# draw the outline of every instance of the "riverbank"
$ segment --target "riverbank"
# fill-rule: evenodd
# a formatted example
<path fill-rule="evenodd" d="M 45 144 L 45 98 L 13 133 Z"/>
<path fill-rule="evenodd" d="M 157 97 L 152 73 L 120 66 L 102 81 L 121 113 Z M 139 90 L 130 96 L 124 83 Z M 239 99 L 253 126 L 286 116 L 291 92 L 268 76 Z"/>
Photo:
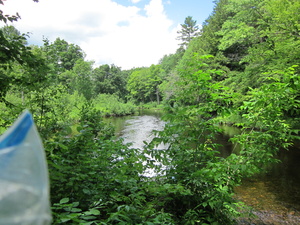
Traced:
<path fill-rule="evenodd" d="M 278 197 L 283 194 L 278 190 L 274 190 L 274 186 L 272 181 L 254 180 L 253 179 L 244 181 L 243 185 L 235 188 L 235 198 L 243 202 L 248 206 L 252 207 L 252 212 L 254 217 L 240 218 L 238 220 L 238 224 L 243 225 L 283 225 L 283 224 L 296 225 L 300 224 L 300 209 L 298 204 L 292 204 L 285 200 L 283 200 Z"/>
<path fill-rule="evenodd" d="M 257 217 L 252 219 L 248 218 L 241 218 L 240 224 L 273 225 L 278 225 L 287 224 L 296 225 L 300 224 L 300 167 L 299 163 L 300 157 L 300 151 L 299 146 L 296 146 L 287 151 L 288 150 L 282 150 L 277 157 L 282 161 L 279 163 L 274 165 L 270 168 L 265 173 L 249 179 L 244 180 L 241 186 L 235 188 L 235 195 L 236 199 L 241 201 L 253 208 L 252 213 Z"/>
<path fill-rule="evenodd" d="M 247 216 L 238 219 L 238 224 L 245 225 L 271 225 L 291 224 L 293 225 L 300 224 L 300 163 L 300 143 L 298 142 L 287 150 L 278 151 L 277 158 L 280 162 L 264 168 L 264 173 L 260 174 L 248 179 L 244 179 L 242 185 L 235 188 L 235 197 L 238 201 L 242 201 L 248 206 L 252 208 L 250 211 L 254 217 Z M 222 133 L 223 139 L 221 143 L 223 146 L 222 152 L 226 151 L 225 157 L 226 156 L 230 155 L 234 146 L 232 143 L 228 142 L 228 139 L 239 134 L 241 130 L 233 126 L 220 125 L 220 127 L 223 131 Z M 238 152 L 238 147 L 235 147 L 235 151 Z"/>

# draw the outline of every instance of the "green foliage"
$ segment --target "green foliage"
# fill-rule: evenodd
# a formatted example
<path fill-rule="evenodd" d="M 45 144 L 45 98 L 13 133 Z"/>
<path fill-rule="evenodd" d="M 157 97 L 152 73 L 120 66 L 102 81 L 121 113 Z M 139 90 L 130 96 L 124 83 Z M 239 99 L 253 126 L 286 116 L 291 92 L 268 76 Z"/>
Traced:
<path fill-rule="evenodd" d="M 160 65 L 152 65 L 148 68 L 145 68 L 135 69 L 130 75 L 128 79 L 127 86 L 127 88 L 131 95 L 134 99 L 140 102 L 146 103 L 147 102 L 157 101 L 159 105 L 159 103 L 161 98 L 161 94 L 159 88 L 159 86 L 162 82 L 165 75 L 165 71 L 162 69 Z"/>
<path fill-rule="evenodd" d="M 73 68 L 73 71 L 76 75 L 74 81 L 74 86 L 73 88 L 79 92 L 81 94 L 88 100 L 91 100 L 94 94 L 93 92 L 94 86 L 93 82 L 92 81 L 92 62 L 87 62 L 81 59 L 77 61 Z"/>
<path fill-rule="evenodd" d="M 30 88 L 37 82 L 41 82 L 45 80 L 44 74 L 49 70 L 43 58 L 39 55 L 33 53 L 30 47 L 25 46 L 26 40 L 26 35 L 20 35 L 18 31 L 11 27 L 5 27 L 0 30 L 0 62 L 0 79 L 1 83 L 0 90 L 0 100 L 10 106 L 10 103 L 5 100 L 6 94 L 12 85 L 21 85 Z M 17 70 L 18 76 L 14 76 Z"/>
<path fill-rule="evenodd" d="M 211 69 L 207 66 L 209 65 L 203 62 L 212 57 L 211 55 L 199 56 L 198 54 L 194 54 L 192 58 L 183 59 L 178 69 L 180 77 L 178 84 L 180 88 L 178 88 L 179 92 L 177 94 L 178 98 L 177 102 L 179 102 L 184 105 L 196 105 L 199 107 L 206 107 L 206 109 L 202 111 L 205 113 L 215 113 L 218 104 L 220 106 L 225 106 L 231 102 L 227 99 L 226 92 L 226 87 L 222 86 L 219 82 L 215 82 L 214 80 L 218 80 L 217 77 L 222 76 L 223 72 L 219 70 Z M 210 104 L 206 104 L 209 100 Z"/>
<path fill-rule="evenodd" d="M 77 202 L 69 203 L 69 198 L 62 198 L 59 203 L 54 203 L 52 209 L 54 212 L 53 214 L 56 219 L 55 220 L 52 224 L 64 224 L 72 222 L 73 223 L 84 225 L 97 224 L 97 216 L 100 215 L 100 211 L 96 208 L 88 209 L 90 210 L 83 212 L 79 207 L 78 209 L 79 203 L 80 202 Z M 61 213 L 55 213 L 58 211 L 64 211 Z"/>
<path fill-rule="evenodd" d="M 93 62 L 84 61 L 84 54 L 80 47 L 58 38 L 52 43 L 44 39 L 44 46 L 26 46 L 26 35 L 22 35 L 12 27 L 5 27 L 0 30 L 0 83 L 0 134 L 10 125 L 24 108 L 30 109 L 43 139 L 47 156 L 51 181 L 51 196 L 54 224 L 232 224 L 240 214 L 241 204 L 233 200 L 233 189 L 243 178 L 257 174 L 265 165 L 278 161 L 273 158 L 283 148 L 288 148 L 299 136 L 300 83 L 298 62 L 299 58 L 299 0 L 218 0 L 213 13 L 206 21 L 199 37 L 197 23 L 188 16 L 180 31 L 182 43 L 187 49 L 181 48 L 174 54 L 163 57 L 158 65 L 125 71 L 114 65 L 103 65 L 93 70 Z M 133 149 L 114 138 L 114 129 L 102 121 L 102 116 L 134 114 L 135 105 L 127 99 L 131 99 L 147 107 L 160 105 L 162 98 L 167 105 L 166 126 L 143 150 Z M 214 139 L 220 131 L 215 123 L 225 118 L 244 130 L 231 141 L 240 145 L 240 151 L 232 154 L 226 158 L 221 158 Z M 19 16 L 4 15 L 0 10 L 0 19 L 4 22 L 17 20 Z M 169 148 L 157 151 L 156 146 L 163 141 Z M 145 176 L 148 169 L 157 172 L 155 177 Z"/>
<path fill-rule="evenodd" d="M 164 55 L 162 59 L 161 58 L 159 63 L 164 71 L 168 74 L 175 69 L 183 55 L 185 50 L 184 49 L 183 47 L 180 47 L 176 52 L 175 54 Z"/>
<path fill-rule="evenodd" d="M 150 167 L 156 169 L 157 174 L 161 174 L 162 168 L 165 168 L 164 173 L 156 179 L 161 182 L 160 185 L 167 187 L 172 190 L 163 200 L 164 210 L 173 215 L 177 224 L 230 224 L 235 216 L 240 215 L 237 210 L 238 206 L 232 198 L 233 189 L 240 181 L 234 173 L 239 169 L 239 174 L 243 172 L 236 165 L 237 158 L 233 164 L 229 160 L 218 157 L 218 147 L 213 141 L 218 130 L 214 125 L 212 119 L 217 112 L 222 112 L 229 102 L 231 96 L 226 96 L 225 89 L 219 83 L 213 82 L 213 75 L 220 73 L 220 71 L 206 69 L 206 64 L 202 62 L 210 56 L 200 56 L 196 54 L 192 60 L 186 62 L 179 71 L 180 77 L 176 85 L 180 86 L 180 91 L 176 96 L 177 106 L 172 108 L 172 113 L 166 116 L 167 124 L 164 131 L 160 132 L 160 137 L 154 139 L 149 147 L 152 158 L 160 162 L 160 164 L 152 164 L 149 162 Z M 168 150 L 164 151 L 158 150 L 153 150 L 154 146 L 161 142 L 169 144 Z"/>
<path fill-rule="evenodd" d="M 64 40 L 59 38 L 55 38 L 57 39 L 52 43 L 49 42 L 49 40 L 45 39 L 44 42 L 43 50 L 47 53 L 47 58 L 48 62 L 53 64 L 55 67 L 55 71 L 60 72 L 73 69 L 74 66 L 78 60 L 83 60 L 84 58 L 84 53 L 81 48 L 77 45 L 71 44 Z"/>
<path fill-rule="evenodd" d="M 96 109 L 100 110 L 103 116 L 122 116 L 132 114 L 136 111 L 136 106 L 131 102 L 124 103 L 120 98 L 115 95 L 105 94 L 100 94 L 95 98 L 93 100 Z"/>
<path fill-rule="evenodd" d="M 161 208 L 159 209 L 154 205 L 158 200 L 153 201 L 157 194 L 157 190 L 154 188 L 155 182 L 151 181 L 147 182 L 147 178 L 143 177 L 144 169 L 143 162 L 145 158 L 140 151 L 121 144 L 122 140 L 116 140 L 112 141 L 113 130 L 102 122 L 99 111 L 91 109 L 92 105 L 87 104 L 82 107 L 80 114 L 80 123 L 78 127 L 78 134 L 71 136 L 61 133 L 57 133 L 55 137 L 45 143 L 50 173 L 51 183 L 51 192 L 53 207 L 54 224 L 164 224 L 172 224 L 172 219 L 170 214 L 164 212 Z M 166 191 L 169 187 L 166 187 L 162 192 Z"/>
<path fill-rule="evenodd" d="M 256 135 L 250 139 L 249 137 L 249 143 L 257 142 L 263 145 L 265 152 L 270 148 L 269 153 L 273 154 L 277 152 L 279 148 L 283 147 L 285 148 L 289 147 L 298 136 L 299 110 L 300 105 L 299 98 L 300 95 L 299 90 L 299 75 L 294 73 L 297 66 L 293 66 L 285 71 L 278 71 L 266 77 L 268 83 L 266 83 L 259 88 L 251 90 L 249 100 L 244 102 L 243 106 L 241 106 L 241 110 L 244 112 L 243 117 L 247 119 L 244 125 L 245 128 L 258 128 L 260 131 L 251 131 Z M 263 141 L 259 139 L 263 137 Z"/>
<path fill-rule="evenodd" d="M 262 1 L 250 0 L 236 1 L 232 0 L 227 3 L 223 10 L 232 15 L 223 24 L 221 29 L 216 33 L 220 36 L 220 41 L 218 47 L 231 62 L 235 61 L 235 67 L 230 67 L 235 70 L 239 69 L 240 71 L 245 70 L 241 75 L 244 82 L 243 86 L 255 88 L 260 86 L 263 78 L 261 76 L 265 71 L 281 70 L 298 63 L 299 47 L 299 35 L 295 35 L 299 32 L 299 17 L 297 11 L 299 8 L 299 2 L 292 0 L 287 1 L 275 0 L 266 0 Z"/>
<path fill-rule="evenodd" d="M 244 206 L 233 199 L 234 187 L 240 184 L 242 179 L 260 172 L 266 165 L 279 161 L 274 158 L 280 149 L 289 147 L 298 136 L 299 130 L 292 127 L 300 123 L 298 121 L 287 120 L 287 115 L 299 118 L 299 76 L 295 72 L 297 67 L 292 67 L 285 71 L 278 71 L 271 74 L 266 78 L 265 84 L 249 93 L 248 99 L 240 109 L 247 123 L 237 125 L 244 127 L 244 132 L 231 140 L 241 146 L 241 151 L 226 158 L 219 158 L 218 146 L 213 141 L 219 129 L 214 125 L 214 117 L 226 112 L 231 103 L 233 95 L 218 82 L 214 81 L 213 74 L 221 72 L 209 69 L 203 61 L 209 56 L 199 57 L 196 53 L 193 59 L 186 62 L 179 67 L 179 79 L 177 83 L 179 87 L 175 96 L 177 105 L 170 109 L 171 113 L 165 118 L 168 122 L 163 132 L 159 132 L 159 137 L 154 139 L 147 152 L 157 162 L 153 163 L 149 162 L 148 166 L 155 169 L 157 173 L 162 175 L 158 178 L 162 185 L 168 185 L 181 186 L 183 191 L 170 196 L 164 200 L 164 211 L 175 215 L 176 224 L 227 224 L 234 223 L 236 218 L 241 215 L 240 207 Z M 168 143 L 169 147 L 166 151 L 152 149 L 161 142 Z M 164 173 L 160 172 L 164 167 Z"/>
<path fill-rule="evenodd" d="M 103 65 L 93 70 L 93 78 L 95 82 L 95 93 L 98 94 L 114 94 L 121 98 L 125 100 L 125 96 L 126 97 L 128 93 L 126 89 L 127 72 L 122 72 L 120 68 L 114 65 L 108 66 L 110 65 Z"/>
<path fill-rule="evenodd" d="M 177 91 L 178 86 L 175 85 L 179 78 L 179 76 L 177 72 L 175 71 L 170 73 L 169 73 L 164 80 L 159 86 L 159 89 L 162 94 L 163 98 L 163 102 L 166 104 L 170 104 L 173 105 L 174 103 L 174 97 L 173 97 Z"/>

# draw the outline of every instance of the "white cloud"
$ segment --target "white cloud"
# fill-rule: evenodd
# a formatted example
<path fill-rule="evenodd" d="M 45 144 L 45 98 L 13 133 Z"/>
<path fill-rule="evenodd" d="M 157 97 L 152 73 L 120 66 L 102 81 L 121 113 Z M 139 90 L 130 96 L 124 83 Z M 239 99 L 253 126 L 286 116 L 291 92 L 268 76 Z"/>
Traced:
<path fill-rule="evenodd" d="M 131 0 L 131 2 L 135 4 L 136 3 L 138 3 L 142 0 Z"/>
<path fill-rule="evenodd" d="M 14 24 L 21 32 L 32 32 L 32 41 L 37 41 L 41 42 L 43 35 L 51 41 L 53 41 L 58 37 L 62 38 L 71 43 L 77 44 L 86 52 L 88 60 L 93 60 L 98 64 L 114 64 L 125 69 L 142 66 L 147 66 L 158 63 L 158 60 L 165 54 L 174 53 L 178 46 L 176 39 L 176 30 L 170 30 L 174 23 L 166 17 L 163 5 L 161 0 L 152 0 L 143 8 L 139 8 L 135 6 L 123 6 L 110 0 L 42 0 L 38 3 L 35 3 L 31 0 L 12 0 L 5 2 L 3 9 L 4 13 L 11 13 L 19 12 L 23 19 Z M 132 2 L 138 2 L 138 0 L 132 0 Z"/>

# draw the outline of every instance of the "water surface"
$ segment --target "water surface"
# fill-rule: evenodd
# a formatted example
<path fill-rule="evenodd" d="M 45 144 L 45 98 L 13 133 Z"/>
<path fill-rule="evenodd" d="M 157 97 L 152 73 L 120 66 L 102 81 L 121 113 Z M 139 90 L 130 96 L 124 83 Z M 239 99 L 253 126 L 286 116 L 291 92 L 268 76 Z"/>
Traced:
<path fill-rule="evenodd" d="M 289 151 L 283 150 L 279 152 L 278 157 L 282 162 L 266 168 L 264 173 L 250 179 L 245 179 L 241 185 L 235 189 L 237 199 L 241 200 L 253 208 L 253 212 L 259 217 L 252 220 L 246 219 L 240 221 L 240 224 L 300 224 L 300 151 L 299 147 L 292 147 Z M 112 123 L 116 129 L 116 135 L 124 139 L 124 143 L 132 143 L 132 148 L 142 149 L 144 145 L 144 141 L 149 142 L 154 138 L 152 131 L 164 129 L 165 122 L 160 119 L 161 115 L 161 111 L 147 111 L 139 115 L 111 118 L 105 120 Z M 238 152 L 238 146 L 228 141 L 229 138 L 240 133 L 239 129 L 234 127 L 222 126 L 223 132 L 217 138 L 217 143 L 224 145 L 220 149 L 220 155 L 224 157 L 228 156 L 233 152 Z M 159 146 L 162 150 L 165 146 Z"/>

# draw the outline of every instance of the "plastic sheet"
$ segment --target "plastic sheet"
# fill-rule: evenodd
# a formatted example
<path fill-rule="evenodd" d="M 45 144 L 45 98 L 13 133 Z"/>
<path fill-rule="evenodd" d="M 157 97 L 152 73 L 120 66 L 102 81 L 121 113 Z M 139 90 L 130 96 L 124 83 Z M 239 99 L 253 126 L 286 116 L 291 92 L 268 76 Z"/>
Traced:
<path fill-rule="evenodd" d="M 45 154 L 42 143 L 30 113 L 26 110 L 18 119 L 0 138 L 0 225 L 47 225 L 51 223 L 51 216 L 49 196 L 49 183 L 47 166 Z"/>

